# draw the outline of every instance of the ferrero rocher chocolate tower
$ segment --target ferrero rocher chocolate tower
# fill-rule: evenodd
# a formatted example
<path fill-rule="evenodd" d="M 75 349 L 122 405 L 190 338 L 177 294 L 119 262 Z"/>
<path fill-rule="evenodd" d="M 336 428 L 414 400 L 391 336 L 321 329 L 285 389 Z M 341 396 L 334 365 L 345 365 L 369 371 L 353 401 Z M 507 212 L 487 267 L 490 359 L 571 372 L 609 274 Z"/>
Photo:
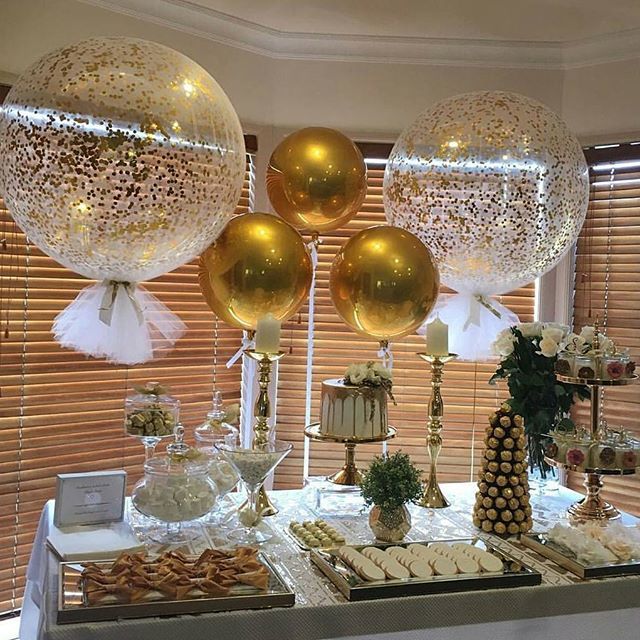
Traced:
<path fill-rule="evenodd" d="M 500 409 L 489 417 L 489 425 L 486 429 L 485 449 L 480 472 L 473 517 L 474 524 L 485 532 L 492 533 L 502 536 L 528 532 L 532 526 L 531 511 L 525 447 L 524 422 L 522 416 L 514 414 L 509 405 L 505 402 Z"/>

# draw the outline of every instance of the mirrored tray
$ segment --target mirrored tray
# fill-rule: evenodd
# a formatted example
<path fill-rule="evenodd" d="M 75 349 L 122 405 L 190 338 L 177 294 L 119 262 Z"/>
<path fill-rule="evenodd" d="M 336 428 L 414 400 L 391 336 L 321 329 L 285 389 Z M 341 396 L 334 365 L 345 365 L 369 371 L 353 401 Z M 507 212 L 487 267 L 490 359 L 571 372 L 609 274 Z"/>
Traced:
<path fill-rule="evenodd" d="M 268 570 L 270 575 L 268 587 L 265 591 L 260 591 L 255 588 L 243 585 L 234 586 L 230 594 L 223 596 L 206 596 L 179 600 L 161 599 L 149 600 L 125 604 L 121 603 L 90 605 L 86 604 L 81 584 L 82 562 L 60 563 L 59 570 L 58 601 L 57 623 L 61 624 L 116 620 L 123 618 L 138 618 L 202 613 L 243 609 L 252 609 L 293 606 L 295 602 L 295 594 L 288 586 L 275 567 L 264 554 L 259 553 L 257 557 Z M 106 568 L 111 567 L 112 561 L 103 561 L 93 563 Z"/>
<path fill-rule="evenodd" d="M 311 550 L 310 557 L 312 561 L 333 583 L 347 599 L 351 601 L 453 592 L 540 585 L 542 578 L 541 574 L 524 565 L 519 561 L 479 537 L 440 540 L 436 541 L 449 544 L 466 543 L 487 551 L 499 557 L 503 562 L 503 573 L 458 574 L 454 576 L 434 576 L 427 578 L 390 579 L 370 582 L 363 580 L 351 567 L 338 557 L 336 548 L 328 550 Z M 410 544 L 429 545 L 431 541 L 407 543 L 364 545 L 347 545 L 357 550 L 372 546 L 382 549 L 392 546 L 406 547 Z"/>
<path fill-rule="evenodd" d="M 640 558 L 633 560 L 607 564 L 586 565 L 578 561 L 574 553 L 569 549 L 547 539 L 546 534 L 527 534 L 520 537 L 521 544 L 558 564 L 583 579 L 603 577 L 613 577 L 627 575 L 640 574 Z"/>

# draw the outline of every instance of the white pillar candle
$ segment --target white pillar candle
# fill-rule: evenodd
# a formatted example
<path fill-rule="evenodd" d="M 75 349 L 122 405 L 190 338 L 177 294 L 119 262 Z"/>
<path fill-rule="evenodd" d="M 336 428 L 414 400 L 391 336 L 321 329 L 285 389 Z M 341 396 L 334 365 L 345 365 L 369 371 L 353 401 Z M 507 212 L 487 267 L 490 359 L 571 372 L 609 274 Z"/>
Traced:
<path fill-rule="evenodd" d="M 428 324 L 426 328 L 426 350 L 427 354 L 441 356 L 448 355 L 449 351 L 448 340 L 448 325 L 443 322 L 437 317 L 434 321 Z"/>
<path fill-rule="evenodd" d="M 275 353 L 279 352 L 280 344 L 281 322 L 271 314 L 267 314 L 258 320 L 255 338 L 255 351 L 262 353 Z"/>

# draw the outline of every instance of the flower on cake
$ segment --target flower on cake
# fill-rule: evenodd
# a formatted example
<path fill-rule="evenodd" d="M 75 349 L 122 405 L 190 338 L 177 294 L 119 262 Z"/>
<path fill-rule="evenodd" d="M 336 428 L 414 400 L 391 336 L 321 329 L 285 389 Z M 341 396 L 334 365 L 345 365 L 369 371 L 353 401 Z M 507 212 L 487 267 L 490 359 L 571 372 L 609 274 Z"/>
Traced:
<path fill-rule="evenodd" d="M 344 381 L 345 384 L 363 387 L 382 387 L 392 401 L 396 404 L 395 400 L 392 393 L 392 371 L 376 361 L 369 361 L 365 363 L 354 363 L 350 365 L 345 372 Z"/>

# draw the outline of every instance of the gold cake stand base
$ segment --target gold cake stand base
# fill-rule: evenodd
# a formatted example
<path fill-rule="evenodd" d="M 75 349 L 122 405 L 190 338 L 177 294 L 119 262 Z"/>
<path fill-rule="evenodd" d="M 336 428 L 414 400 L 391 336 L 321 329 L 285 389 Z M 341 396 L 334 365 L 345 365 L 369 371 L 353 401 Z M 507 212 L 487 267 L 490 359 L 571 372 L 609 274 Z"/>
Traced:
<path fill-rule="evenodd" d="M 355 449 L 358 444 L 363 444 L 387 441 L 394 438 L 397 432 L 394 427 L 389 426 L 387 433 L 378 437 L 362 439 L 358 438 L 349 438 L 320 433 L 320 423 L 314 423 L 304 428 L 305 436 L 312 440 L 328 442 L 335 442 L 344 443 L 345 447 L 345 462 L 341 469 L 327 477 L 328 481 L 338 485 L 347 486 L 359 486 L 362 480 L 362 474 L 358 469 L 355 462 Z"/>
<path fill-rule="evenodd" d="M 612 505 L 604 500 L 600 495 L 603 484 L 602 476 L 618 476 L 635 474 L 635 468 L 628 469 L 616 468 L 612 469 L 598 468 L 581 468 L 556 461 L 545 456 L 545 461 L 550 465 L 585 474 L 583 485 L 586 489 L 586 497 L 573 504 L 567 511 L 570 520 L 577 522 L 613 520 L 620 517 L 619 511 Z M 608 380 L 596 378 L 582 378 L 564 375 L 556 374 L 557 380 L 568 383 L 588 385 L 591 390 L 590 430 L 593 441 L 597 440 L 601 422 L 601 404 L 600 387 L 626 386 L 639 380 L 637 375 L 613 380 Z"/>
<path fill-rule="evenodd" d="M 635 474 L 635 469 L 619 469 L 581 468 L 561 463 L 551 458 L 545 456 L 545 460 L 550 466 L 584 474 L 584 480 L 583 485 L 586 490 L 586 496 L 569 507 L 567 513 L 571 521 L 579 523 L 595 520 L 600 521 L 612 520 L 620 517 L 620 513 L 616 508 L 601 497 L 600 492 L 604 485 L 602 476 L 623 476 Z"/>

